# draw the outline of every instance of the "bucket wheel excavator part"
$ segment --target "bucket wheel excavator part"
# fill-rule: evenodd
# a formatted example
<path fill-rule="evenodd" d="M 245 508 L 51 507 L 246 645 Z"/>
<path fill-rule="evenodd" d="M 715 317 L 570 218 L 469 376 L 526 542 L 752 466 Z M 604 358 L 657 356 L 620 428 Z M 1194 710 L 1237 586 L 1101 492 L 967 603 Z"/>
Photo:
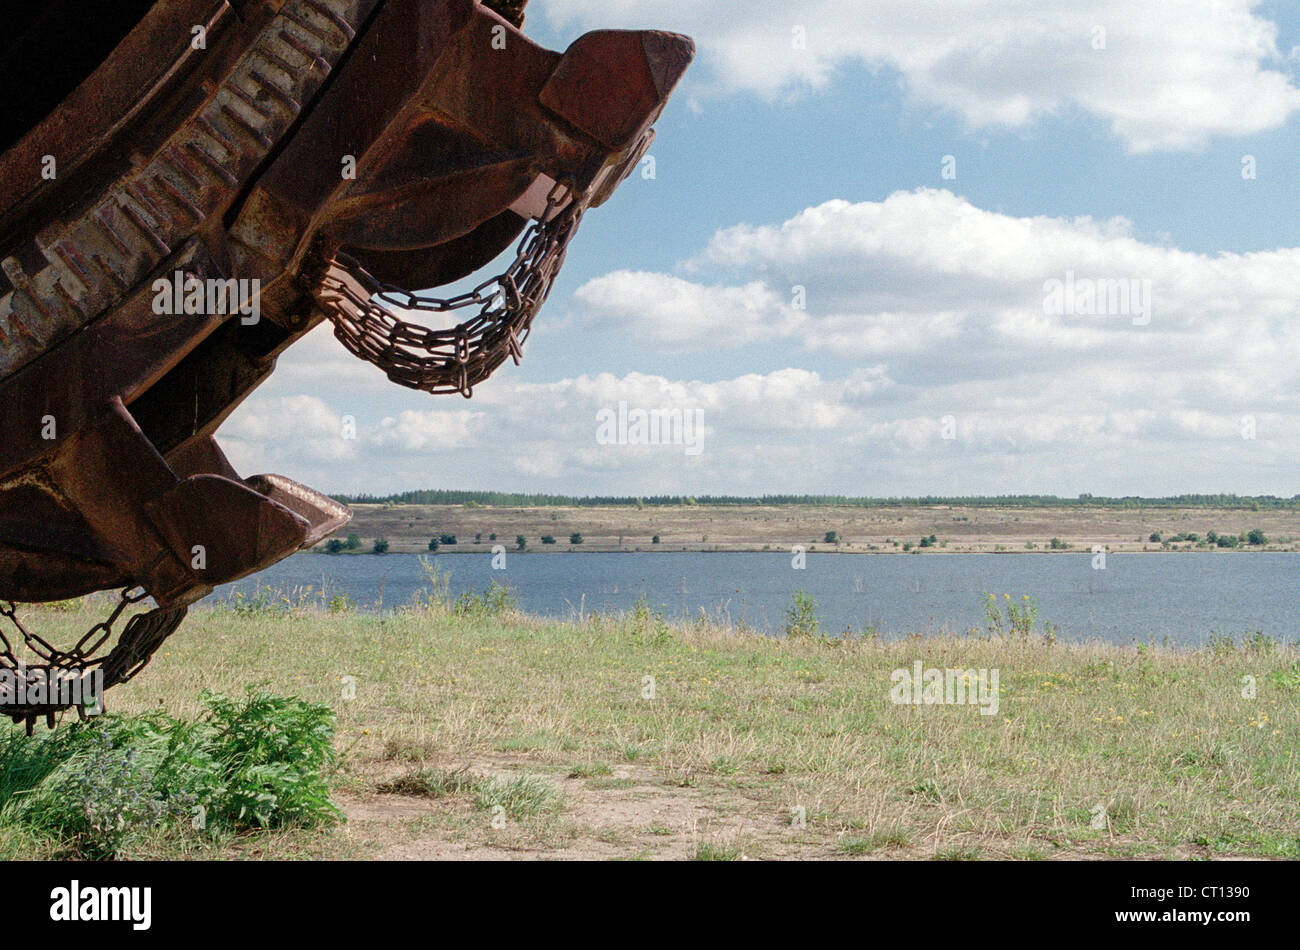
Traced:
<path fill-rule="evenodd" d="M 11 107 L 0 121 L 0 656 L 0 712 L 29 723 L 80 703 L 36 682 L 99 675 L 103 689 L 134 676 L 200 597 L 322 539 L 350 519 L 346 507 L 281 475 L 239 476 L 213 437 L 224 418 L 271 373 L 285 348 L 327 319 L 342 345 L 405 387 L 467 395 L 507 359 L 516 360 L 585 210 L 602 204 L 642 158 L 653 126 L 694 54 L 689 38 L 658 31 L 596 31 L 557 54 L 523 35 L 525 0 L 125 0 L 104 4 L 45 0 L 10 16 L 0 88 Z M 121 590 L 110 617 L 73 643 L 58 647 L 34 631 L 29 604 Z M 507 270 L 468 293 L 441 300 L 409 292 L 447 285 L 476 272 L 513 245 L 519 249 Z M 419 313 L 463 311 L 468 318 L 450 329 L 419 324 Z"/>

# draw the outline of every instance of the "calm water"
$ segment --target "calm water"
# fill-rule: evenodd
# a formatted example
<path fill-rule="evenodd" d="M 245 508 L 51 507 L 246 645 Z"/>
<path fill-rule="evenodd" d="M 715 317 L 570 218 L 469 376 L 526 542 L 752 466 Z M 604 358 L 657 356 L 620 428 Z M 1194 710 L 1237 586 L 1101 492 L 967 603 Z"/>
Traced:
<path fill-rule="evenodd" d="M 808 554 L 805 570 L 793 570 L 789 554 L 699 553 L 597 553 L 509 554 L 506 570 L 493 570 L 486 546 L 482 554 L 437 555 L 431 558 L 450 577 L 452 594 L 483 589 L 494 579 L 511 587 L 523 610 L 553 616 L 629 608 L 641 595 L 673 617 L 695 616 L 700 610 L 768 632 L 779 632 L 793 592 L 802 588 L 815 598 L 824 631 L 874 629 L 887 636 L 984 628 L 983 592 L 1037 597 L 1041 619 L 1058 626 L 1060 638 L 1119 642 L 1168 638 L 1172 643 L 1194 647 L 1216 633 L 1238 636 L 1259 630 L 1276 638 L 1300 639 L 1297 587 L 1300 554 L 1155 553 L 1107 555 L 1106 570 L 1093 570 L 1090 554 L 920 555 L 862 555 Z M 426 581 L 416 554 L 341 556 L 298 554 L 253 577 L 222 588 L 213 597 L 226 597 L 236 588 L 248 594 L 262 584 L 287 591 L 308 586 L 332 595 L 344 593 L 363 606 L 407 604 Z"/>

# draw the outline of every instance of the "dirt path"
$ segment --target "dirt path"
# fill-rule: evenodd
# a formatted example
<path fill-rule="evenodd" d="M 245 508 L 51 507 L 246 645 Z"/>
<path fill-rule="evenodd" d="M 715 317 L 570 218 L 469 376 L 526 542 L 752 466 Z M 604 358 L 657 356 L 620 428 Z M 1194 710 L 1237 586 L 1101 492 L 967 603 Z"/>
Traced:
<path fill-rule="evenodd" d="M 808 840 L 788 824 L 773 819 L 769 809 L 734 792 L 666 784 L 660 771 L 625 764 L 599 777 L 566 777 L 555 781 L 563 801 L 560 812 L 546 821 L 505 822 L 504 827 L 493 827 L 491 815 L 460 796 L 438 797 L 391 793 L 337 793 L 336 800 L 349 819 L 342 832 L 361 856 L 383 860 L 459 859 L 464 860 L 537 859 L 594 860 L 641 858 L 676 860 L 694 858 L 702 844 L 739 861 L 754 856 L 833 857 L 832 849 Z M 509 777 L 528 767 L 528 761 L 501 756 L 458 764 L 475 775 Z"/>

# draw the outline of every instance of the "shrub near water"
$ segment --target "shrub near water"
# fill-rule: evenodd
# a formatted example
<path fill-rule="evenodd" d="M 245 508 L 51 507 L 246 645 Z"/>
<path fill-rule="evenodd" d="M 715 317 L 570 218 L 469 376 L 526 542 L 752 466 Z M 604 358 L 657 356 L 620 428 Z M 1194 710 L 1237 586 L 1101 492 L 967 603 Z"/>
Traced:
<path fill-rule="evenodd" d="M 33 738 L 15 729 L 0 739 L 0 827 L 55 839 L 87 858 L 111 858 L 133 839 L 152 831 L 225 831 L 328 824 L 341 816 L 330 799 L 323 771 L 333 758 L 334 714 L 329 707 L 251 689 L 243 700 L 204 693 L 205 714 L 195 722 L 182 722 L 160 711 L 136 716 L 106 717 Z"/>
<path fill-rule="evenodd" d="M 796 590 L 792 596 L 792 604 L 787 610 L 786 620 L 783 630 L 786 638 L 815 637 L 820 635 L 821 624 L 816 615 L 816 601 L 803 590 Z"/>

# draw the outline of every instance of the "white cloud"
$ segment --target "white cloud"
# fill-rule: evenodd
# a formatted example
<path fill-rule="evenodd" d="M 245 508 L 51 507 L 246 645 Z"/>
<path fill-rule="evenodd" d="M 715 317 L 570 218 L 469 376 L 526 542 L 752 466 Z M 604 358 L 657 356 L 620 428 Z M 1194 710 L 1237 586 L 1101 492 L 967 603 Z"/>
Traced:
<path fill-rule="evenodd" d="M 473 402 L 407 393 L 378 378 L 385 397 L 370 396 L 370 380 L 342 375 L 351 358 L 325 337 L 287 353 L 279 380 L 312 386 L 310 394 L 253 396 L 218 434 L 241 471 L 274 469 L 327 490 L 380 492 L 431 486 L 606 494 L 824 492 L 853 494 L 1168 493 L 1183 491 L 1296 492 L 1300 481 L 1300 247 L 1248 254 L 1198 254 L 1141 241 L 1128 221 L 1007 216 L 981 209 L 946 191 L 923 189 L 865 203 L 827 202 L 772 226 L 739 226 L 718 232 L 682 276 L 621 271 L 589 282 L 573 297 L 574 318 L 589 333 L 610 326 L 645 359 L 656 348 L 715 356 L 729 344 L 735 350 L 709 380 L 643 372 L 581 374 L 542 383 L 508 372 L 477 388 Z M 1071 273 L 1078 278 L 1150 281 L 1151 322 L 1136 326 L 1132 315 L 1067 315 L 1044 310 L 1045 282 Z M 688 454 L 681 445 L 608 445 L 597 439 L 597 412 L 619 406 L 699 412 L 701 452 Z M 339 438 L 341 418 L 357 415 L 357 439 Z M 742 368 L 784 358 L 801 364 L 748 373 Z M 789 290 L 807 287 L 807 310 L 793 309 Z M 321 366 L 345 361 L 326 375 L 348 383 L 321 387 Z"/>
<path fill-rule="evenodd" d="M 881 202 L 828 201 L 775 226 L 737 226 L 720 231 L 686 271 L 719 270 L 737 275 L 747 297 L 780 301 L 793 285 L 807 288 L 807 310 L 792 316 L 785 307 L 752 310 L 743 334 L 731 334 L 707 300 L 728 298 L 726 285 L 692 285 L 680 279 L 641 275 L 621 286 L 618 301 L 604 300 L 595 320 L 621 326 L 652 342 L 660 279 L 674 280 L 677 299 L 700 304 L 678 308 L 674 322 L 677 337 L 707 340 L 712 350 L 767 338 L 789 341 L 824 359 L 888 364 L 890 377 L 904 386 L 997 377 L 1011 390 L 1036 371 L 1081 377 L 1107 372 L 1147 381 L 1159 378 L 1179 391 L 1194 379 L 1202 396 L 1235 401 L 1291 397 L 1300 356 L 1300 337 L 1293 331 L 1300 312 L 1300 248 L 1245 254 L 1199 254 L 1140 242 L 1128 221 L 1009 216 L 983 210 L 947 191 L 923 189 L 893 194 Z M 1126 311 L 1048 313 L 1048 283 L 1099 286 L 1099 310 L 1108 285 L 1131 293 Z M 576 295 L 580 310 L 591 305 L 585 287 Z"/>
<path fill-rule="evenodd" d="M 850 494 L 1076 492 L 1294 491 L 1300 419 L 1292 407 L 1280 412 L 1257 407 L 1251 414 L 1257 438 L 1242 439 L 1243 411 L 1238 407 L 1192 407 L 1164 392 L 1169 375 L 1154 374 L 1147 390 L 1112 393 L 1105 375 L 1058 379 L 1027 376 L 1009 385 L 978 383 L 911 391 L 899 400 L 885 372 L 879 366 L 834 378 L 796 367 L 708 382 L 641 374 L 580 376 L 547 383 L 507 383 L 480 388 L 480 417 L 448 441 L 440 414 L 409 413 L 405 420 L 408 437 L 426 430 L 433 440 L 389 438 L 403 427 L 381 421 L 373 434 L 361 423 L 357 459 L 325 459 L 301 438 L 283 441 L 274 458 L 283 473 L 329 491 L 384 492 L 414 487 L 495 488 L 563 493 L 675 494 L 836 492 Z M 692 455 L 680 445 L 600 444 L 597 414 L 624 401 L 632 408 L 699 411 L 701 452 Z"/>
<path fill-rule="evenodd" d="M 701 46 L 701 71 L 717 92 L 751 91 L 770 99 L 828 85 L 838 67 L 853 63 L 896 70 L 907 93 L 921 104 L 955 112 L 973 127 L 1021 127 L 1043 115 L 1075 107 L 1100 118 L 1134 151 L 1198 147 L 1214 136 L 1243 136 L 1280 126 L 1300 105 L 1300 93 L 1281 70 L 1276 25 L 1254 13 L 1259 0 L 1181 0 L 1177 3 L 1152 3 L 1148 0 L 1034 0 L 804 0 L 799 4 L 770 0 L 722 3 L 693 0 L 541 0 L 537 5 L 559 29 L 622 27 L 673 29 L 693 35 Z M 803 49 L 795 42 L 803 29 Z"/>
<path fill-rule="evenodd" d="M 799 323 L 798 315 L 778 294 L 758 281 L 737 287 L 706 287 L 664 274 L 618 271 L 587 282 L 576 293 L 584 329 L 634 329 L 640 337 L 679 349 L 712 342 L 719 333 L 734 344 L 748 343 L 793 331 Z M 630 300 L 635 306 L 635 316 L 629 306 Z"/>
<path fill-rule="evenodd" d="M 477 433 L 482 430 L 486 416 L 484 412 L 464 410 L 404 410 L 395 416 L 385 417 L 380 421 L 378 431 L 371 436 L 372 443 L 377 447 L 409 453 L 420 453 L 450 449 L 471 444 Z"/>
<path fill-rule="evenodd" d="M 321 398 L 313 395 L 300 394 L 280 397 L 250 397 L 227 421 L 221 430 L 220 443 L 236 469 L 244 475 L 274 470 L 279 463 L 305 460 L 312 464 L 325 463 L 332 466 L 356 458 L 355 441 L 344 437 L 344 418 Z"/>
<path fill-rule="evenodd" d="M 387 393 L 394 387 L 382 370 L 351 355 L 334 336 L 332 323 L 324 321 L 293 345 L 288 358 L 281 358 L 272 379 L 277 391 L 316 390 L 325 384 L 335 391 L 346 391 L 350 393 Z"/>

